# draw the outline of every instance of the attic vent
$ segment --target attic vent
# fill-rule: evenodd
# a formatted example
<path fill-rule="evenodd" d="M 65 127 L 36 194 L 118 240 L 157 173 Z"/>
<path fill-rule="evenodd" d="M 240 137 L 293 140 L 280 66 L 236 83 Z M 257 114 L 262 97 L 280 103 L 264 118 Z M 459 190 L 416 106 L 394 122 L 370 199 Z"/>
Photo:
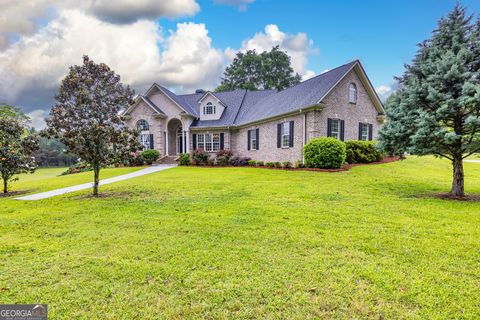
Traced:
<path fill-rule="evenodd" d="M 195 92 L 196 93 L 198 94 L 205 93 L 205 90 L 203 89 L 196 89 Z"/>

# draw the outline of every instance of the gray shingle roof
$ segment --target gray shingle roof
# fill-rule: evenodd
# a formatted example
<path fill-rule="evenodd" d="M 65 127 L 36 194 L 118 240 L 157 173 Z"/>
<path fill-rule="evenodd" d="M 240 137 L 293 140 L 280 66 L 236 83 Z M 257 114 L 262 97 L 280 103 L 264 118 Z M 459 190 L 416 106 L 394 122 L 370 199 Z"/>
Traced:
<path fill-rule="evenodd" d="M 293 86 L 278 92 L 274 90 L 265 90 L 255 91 L 239 90 L 214 93 L 226 106 L 225 110 L 219 120 L 199 120 L 200 110 L 200 106 L 198 102 L 205 93 L 197 93 L 182 95 L 177 95 L 165 88 L 158 85 L 168 96 L 182 107 L 186 112 L 198 118 L 192 123 L 192 127 L 220 127 L 241 125 L 276 116 L 313 106 L 318 104 L 325 96 L 354 66 L 359 60 L 355 60 Z"/>
<path fill-rule="evenodd" d="M 235 124 L 239 125 L 283 114 L 311 106 L 316 105 L 345 74 L 354 66 L 357 61 L 353 61 L 324 73 L 305 81 L 276 93 L 268 96 L 253 104 L 248 105 L 242 108 L 241 114 L 238 118 Z"/>
<path fill-rule="evenodd" d="M 165 93 L 167 95 L 179 105 L 188 113 L 195 116 L 199 116 L 199 108 L 197 103 L 193 104 L 192 105 L 185 100 L 182 95 L 177 95 L 172 92 L 166 88 L 157 84 L 157 86 L 161 88 Z"/>

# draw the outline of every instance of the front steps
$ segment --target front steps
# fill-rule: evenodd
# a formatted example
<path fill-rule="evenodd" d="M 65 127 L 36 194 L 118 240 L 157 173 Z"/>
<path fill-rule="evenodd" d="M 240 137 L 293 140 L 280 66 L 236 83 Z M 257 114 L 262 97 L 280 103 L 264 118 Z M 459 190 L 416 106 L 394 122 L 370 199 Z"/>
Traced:
<path fill-rule="evenodd" d="M 179 156 L 175 155 L 176 156 L 164 156 L 158 160 L 157 159 L 156 164 L 178 164 Z"/>

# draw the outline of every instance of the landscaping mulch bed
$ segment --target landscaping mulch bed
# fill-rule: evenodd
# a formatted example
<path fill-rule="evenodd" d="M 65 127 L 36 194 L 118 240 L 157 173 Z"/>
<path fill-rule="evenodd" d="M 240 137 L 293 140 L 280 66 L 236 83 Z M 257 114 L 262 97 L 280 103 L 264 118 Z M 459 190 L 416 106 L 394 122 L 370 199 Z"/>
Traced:
<path fill-rule="evenodd" d="M 400 157 L 385 157 L 382 161 L 369 163 L 360 163 L 348 164 L 336 169 L 309 168 L 282 168 L 262 166 L 242 166 L 242 168 L 249 168 L 247 167 L 254 168 L 266 169 L 277 170 L 302 171 L 306 171 L 329 172 L 342 172 L 347 171 L 356 166 L 370 165 L 383 164 L 388 163 L 400 160 Z M 198 165 L 194 165 L 190 164 L 189 166 L 197 167 L 210 168 L 235 167 L 236 166 L 220 166 Z"/>

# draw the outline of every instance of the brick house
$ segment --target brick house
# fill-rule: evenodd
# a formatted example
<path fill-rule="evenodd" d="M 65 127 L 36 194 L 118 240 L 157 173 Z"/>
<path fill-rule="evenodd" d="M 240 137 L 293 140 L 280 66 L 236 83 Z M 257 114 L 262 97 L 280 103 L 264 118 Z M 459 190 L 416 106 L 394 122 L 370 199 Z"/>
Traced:
<path fill-rule="evenodd" d="M 372 140 L 376 138 L 379 129 L 385 118 L 383 106 L 359 61 L 355 60 L 296 85 L 281 91 L 269 90 L 254 91 L 240 90 L 225 92 L 214 92 L 199 90 L 192 94 L 177 95 L 158 84 L 153 84 L 145 94 L 137 97 L 135 102 L 124 113 L 128 127 L 140 129 L 140 139 L 145 148 L 158 150 L 163 157 L 175 157 L 181 153 L 188 153 L 195 149 L 203 149 L 213 154 L 220 149 L 230 149 L 235 155 L 247 157 L 261 161 L 289 161 L 294 162 L 303 158 L 302 151 L 305 144 L 314 137 L 329 136 L 344 140 Z"/>

